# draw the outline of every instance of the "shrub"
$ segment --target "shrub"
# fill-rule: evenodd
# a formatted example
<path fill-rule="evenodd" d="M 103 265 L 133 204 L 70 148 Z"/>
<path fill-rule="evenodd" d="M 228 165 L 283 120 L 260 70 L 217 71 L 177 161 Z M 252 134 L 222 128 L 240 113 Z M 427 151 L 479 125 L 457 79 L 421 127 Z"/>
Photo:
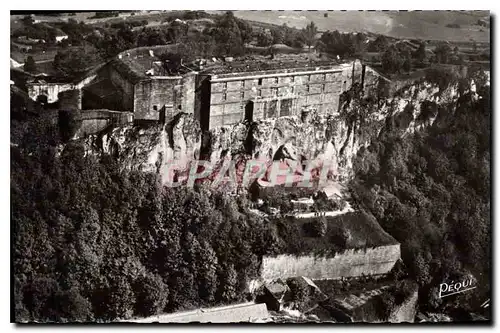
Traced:
<path fill-rule="evenodd" d="M 35 62 L 32 56 L 28 56 L 24 65 L 24 70 L 27 72 L 33 73 L 37 70 Z"/>
<path fill-rule="evenodd" d="M 137 298 L 136 307 L 136 313 L 137 313 L 143 316 L 149 316 L 157 314 L 164 310 L 168 299 L 168 289 L 160 276 L 151 274 L 149 274 L 139 278 L 134 285 L 134 290 Z"/>
<path fill-rule="evenodd" d="M 81 123 L 80 116 L 80 112 L 75 110 L 69 110 L 71 111 L 64 110 L 60 110 L 58 120 L 60 134 L 62 141 L 66 142 L 72 139 L 76 133 Z"/>
<path fill-rule="evenodd" d="M 299 310 L 303 310 L 307 303 L 309 296 L 309 287 L 302 279 L 292 278 L 287 281 L 287 283 L 291 292 L 290 301 L 293 302 L 293 308 Z"/>
<path fill-rule="evenodd" d="M 303 226 L 304 231 L 307 236 L 314 237 L 322 237 L 326 235 L 327 229 L 328 228 L 326 219 L 323 217 L 319 217 L 311 222 L 305 223 Z"/>
<path fill-rule="evenodd" d="M 432 67 L 426 70 L 425 75 L 425 80 L 430 83 L 438 85 L 441 92 L 451 85 L 458 82 L 458 75 L 454 71 L 449 68 L 440 67 Z"/>
<path fill-rule="evenodd" d="M 393 295 L 388 292 L 385 292 L 380 295 L 375 296 L 373 300 L 375 306 L 374 306 L 377 312 L 377 316 L 383 321 L 388 319 L 395 305 L 395 299 Z"/>

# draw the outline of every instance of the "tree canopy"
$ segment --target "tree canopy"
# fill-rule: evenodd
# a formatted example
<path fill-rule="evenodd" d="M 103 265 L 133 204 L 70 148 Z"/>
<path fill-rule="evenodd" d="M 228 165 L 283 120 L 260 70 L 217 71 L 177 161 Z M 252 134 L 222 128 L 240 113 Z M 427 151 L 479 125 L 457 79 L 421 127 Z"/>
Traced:
<path fill-rule="evenodd" d="M 58 51 L 54 59 L 53 65 L 60 75 L 66 77 L 75 78 L 92 68 L 102 61 L 102 59 L 96 49 L 92 47 L 81 47 L 62 51 Z"/>
<path fill-rule="evenodd" d="M 317 26 L 316 26 L 314 22 L 311 21 L 303 30 L 304 37 L 305 43 L 308 47 L 310 51 L 312 46 L 314 46 L 316 42 L 316 36 L 318 32 Z"/>
<path fill-rule="evenodd" d="M 354 164 L 356 176 L 352 186 L 355 197 L 362 207 L 374 215 L 384 229 L 401 243 L 402 257 L 412 276 L 422 288 L 421 306 L 431 310 L 440 304 L 426 301 L 433 296 L 432 287 L 444 281 L 458 280 L 470 273 L 477 278 L 479 287 L 475 297 L 485 297 L 489 290 L 490 254 L 489 256 L 491 230 L 490 211 L 490 122 L 491 116 L 489 89 L 480 89 L 481 99 L 474 100 L 468 95 L 461 96 L 457 102 L 438 106 L 430 101 L 422 104 L 422 111 L 418 121 L 424 123 L 431 117 L 437 116 L 434 125 L 423 131 L 402 138 L 397 130 L 387 131 L 367 149 L 360 153 Z M 457 84 L 457 77 L 450 76 L 445 79 L 447 85 Z M 470 71 L 469 79 L 477 75 L 475 71 Z M 465 303 L 460 306 L 468 307 Z"/>

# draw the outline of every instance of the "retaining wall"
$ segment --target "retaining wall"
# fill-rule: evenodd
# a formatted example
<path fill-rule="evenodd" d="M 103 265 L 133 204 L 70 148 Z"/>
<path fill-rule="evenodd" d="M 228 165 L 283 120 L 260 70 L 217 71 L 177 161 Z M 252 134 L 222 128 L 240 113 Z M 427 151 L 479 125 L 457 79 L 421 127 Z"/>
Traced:
<path fill-rule="evenodd" d="M 374 248 L 360 249 L 359 250 L 351 249 L 337 254 L 333 257 L 296 256 L 290 255 L 281 255 L 272 257 L 268 256 L 263 257 L 261 275 L 262 279 L 269 279 L 286 278 L 298 276 L 304 276 L 314 279 L 339 279 L 343 277 L 356 277 L 364 275 L 379 275 L 389 273 L 400 256 L 400 244 L 382 246 Z"/>
<path fill-rule="evenodd" d="M 170 314 L 160 315 L 137 319 L 126 320 L 126 322 L 149 323 L 159 322 L 160 323 L 187 323 L 191 322 L 210 323 L 221 323 L 244 322 L 249 322 L 255 319 L 267 318 L 269 315 L 265 304 L 257 304 L 250 302 L 249 303 L 245 303 L 221 307 L 200 309 L 192 311 L 182 312 Z"/>
<path fill-rule="evenodd" d="M 134 85 L 134 111 L 136 119 L 149 120 L 159 120 L 160 110 L 165 107 L 167 116 L 172 115 L 178 107 L 178 105 L 174 105 L 176 98 L 176 93 L 181 94 L 181 83 L 182 77 L 153 77 L 150 79 L 142 81 Z"/>
<path fill-rule="evenodd" d="M 359 61 L 335 66 L 319 68 L 289 69 L 255 72 L 230 73 L 219 75 L 209 75 L 210 85 L 210 128 L 226 125 L 234 124 L 248 118 L 255 120 L 285 116 L 298 115 L 303 107 L 314 106 L 321 114 L 330 114 L 338 111 L 339 95 L 350 88 L 353 83 L 361 80 L 361 65 Z"/>
<path fill-rule="evenodd" d="M 75 138 L 82 137 L 87 136 L 85 135 L 95 134 L 105 129 L 111 125 L 121 125 L 133 122 L 134 116 L 132 112 L 125 112 L 106 110 L 87 110 L 81 112 L 80 121 L 81 119 L 81 124 L 76 134 L 75 133 Z"/>

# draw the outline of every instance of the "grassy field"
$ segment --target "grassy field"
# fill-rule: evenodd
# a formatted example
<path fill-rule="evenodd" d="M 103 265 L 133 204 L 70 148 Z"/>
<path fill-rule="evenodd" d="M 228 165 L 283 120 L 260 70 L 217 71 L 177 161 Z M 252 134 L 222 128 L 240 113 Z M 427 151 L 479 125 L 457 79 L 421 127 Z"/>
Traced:
<path fill-rule="evenodd" d="M 285 23 L 289 26 L 300 28 L 304 27 L 313 20 L 321 31 L 334 30 L 349 32 L 358 32 L 362 31 L 382 34 L 398 38 L 411 38 L 431 40 L 440 40 L 457 41 L 473 39 L 478 42 L 490 42 L 490 29 L 476 25 L 477 19 L 488 17 L 490 12 L 483 11 L 374 11 L 235 11 L 235 16 L 245 19 L 267 23 L 281 25 Z M 449 24 L 458 24 L 461 28 L 450 28 L 445 26 Z"/>

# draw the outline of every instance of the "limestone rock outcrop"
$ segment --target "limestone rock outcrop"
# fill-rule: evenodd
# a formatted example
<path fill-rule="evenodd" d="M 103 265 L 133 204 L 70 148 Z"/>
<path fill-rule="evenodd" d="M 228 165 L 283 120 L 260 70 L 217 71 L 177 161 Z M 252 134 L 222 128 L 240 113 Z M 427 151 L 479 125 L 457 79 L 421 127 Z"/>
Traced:
<path fill-rule="evenodd" d="M 235 125 L 219 127 L 203 133 L 194 117 L 188 114 L 180 114 L 168 124 L 143 127 L 130 125 L 113 128 L 112 130 L 85 138 L 86 151 L 90 154 L 108 154 L 118 159 L 125 168 L 160 173 L 164 179 L 172 176 L 167 167 L 173 160 L 184 172 L 189 168 L 190 162 L 201 158 L 215 165 L 223 159 L 242 160 L 254 159 L 295 161 L 320 166 L 324 163 L 328 163 L 330 176 L 340 181 L 349 179 L 353 174 L 353 159 L 361 147 L 366 147 L 388 126 L 399 129 L 403 135 L 419 130 L 432 124 L 436 118 L 438 106 L 456 102 L 460 94 L 457 86 L 452 86 L 442 91 L 436 86 L 422 81 L 400 90 L 393 98 L 380 102 L 365 98 L 344 100 L 339 112 L 327 116 L 317 114 L 314 109 L 304 110 L 301 115 L 262 120 L 252 123 L 242 122 Z"/>

